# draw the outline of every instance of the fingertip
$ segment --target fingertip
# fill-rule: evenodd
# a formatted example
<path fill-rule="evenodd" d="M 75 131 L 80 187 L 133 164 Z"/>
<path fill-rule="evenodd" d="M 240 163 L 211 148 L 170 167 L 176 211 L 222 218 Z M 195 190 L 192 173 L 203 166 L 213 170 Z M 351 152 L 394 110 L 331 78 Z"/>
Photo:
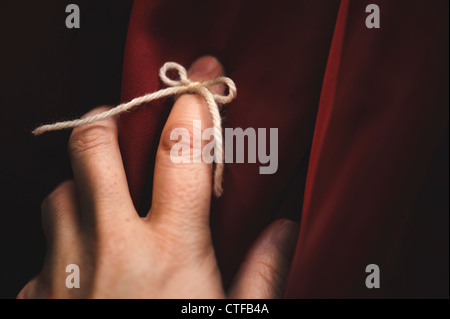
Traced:
<path fill-rule="evenodd" d="M 212 77 L 223 76 L 223 68 L 221 64 L 218 59 L 212 56 L 206 55 L 208 56 L 203 56 L 194 61 L 188 71 L 188 75 L 191 77 L 196 76 L 194 77 L 202 76 L 210 78 Z"/>
<path fill-rule="evenodd" d="M 201 57 L 194 61 L 188 71 L 188 76 L 191 81 L 198 81 L 198 82 L 211 80 L 224 75 L 224 69 L 223 67 L 217 58 L 208 55 Z M 222 84 L 218 84 L 210 87 L 209 89 L 214 93 L 222 95 L 225 90 L 225 86 Z"/>

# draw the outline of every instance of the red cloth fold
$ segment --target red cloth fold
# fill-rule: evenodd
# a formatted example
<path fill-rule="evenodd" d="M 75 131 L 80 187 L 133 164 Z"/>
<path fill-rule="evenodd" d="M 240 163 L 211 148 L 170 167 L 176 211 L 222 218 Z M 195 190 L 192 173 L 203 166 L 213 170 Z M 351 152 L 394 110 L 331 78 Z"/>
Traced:
<path fill-rule="evenodd" d="M 388 296 L 387 290 L 369 290 L 364 286 L 366 264 L 378 264 L 386 281 L 393 280 L 407 219 L 414 206 L 434 155 L 447 131 L 448 123 L 448 1 L 437 1 L 431 6 L 422 1 L 376 1 L 381 10 L 381 29 L 368 29 L 365 25 L 367 1 L 297 1 L 289 4 L 270 1 L 244 1 L 222 2 L 200 1 L 148 1 L 136 0 L 132 11 L 124 59 L 122 101 L 161 89 L 157 71 L 166 61 L 175 61 L 187 67 L 201 55 L 210 54 L 220 58 L 228 76 L 234 80 L 238 89 L 238 98 L 224 109 L 224 127 L 279 128 L 278 171 L 272 175 L 259 175 L 258 164 L 226 164 L 224 176 L 224 195 L 212 203 L 211 222 L 216 252 L 225 284 L 229 283 L 250 244 L 264 227 L 274 218 L 289 217 L 300 221 L 301 229 L 286 292 L 286 297 L 343 297 Z M 160 133 L 170 110 L 171 100 L 153 102 L 120 118 L 120 141 L 131 194 L 137 207 L 144 215 L 150 206 L 154 161 Z M 444 202 L 435 209 L 440 214 L 445 207 Z"/>

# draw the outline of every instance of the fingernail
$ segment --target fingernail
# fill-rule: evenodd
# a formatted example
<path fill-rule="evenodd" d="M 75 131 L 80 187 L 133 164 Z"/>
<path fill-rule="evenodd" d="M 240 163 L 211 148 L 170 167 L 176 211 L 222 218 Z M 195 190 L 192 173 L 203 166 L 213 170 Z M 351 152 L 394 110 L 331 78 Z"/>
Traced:
<path fill-rule="evenodd" d="M 206 56 L 198 59 L 192 64 L 189 70 L 189 75 L 200 74 L 208 74 L 214 71 L 218 68 L 220 68 L 220 65 L 217 59 L 211 56 Z"/>

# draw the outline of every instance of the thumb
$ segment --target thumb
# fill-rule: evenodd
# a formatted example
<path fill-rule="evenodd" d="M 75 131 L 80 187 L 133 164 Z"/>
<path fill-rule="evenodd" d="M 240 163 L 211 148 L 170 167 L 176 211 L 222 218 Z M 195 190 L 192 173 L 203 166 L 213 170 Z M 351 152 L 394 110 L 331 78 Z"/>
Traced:
<path fill-rule="evenodd" d="M 229 298 L 246 299 L 258 299 L 281 298 L 283 295 L 286 282 L 289 274 L 290 266 L 298 235 L 299 227 L 297 223 L 287 219 L 279 219 L 270 224 L 257 239 L 252 246 L 240 268 L 229 291 Z"/>

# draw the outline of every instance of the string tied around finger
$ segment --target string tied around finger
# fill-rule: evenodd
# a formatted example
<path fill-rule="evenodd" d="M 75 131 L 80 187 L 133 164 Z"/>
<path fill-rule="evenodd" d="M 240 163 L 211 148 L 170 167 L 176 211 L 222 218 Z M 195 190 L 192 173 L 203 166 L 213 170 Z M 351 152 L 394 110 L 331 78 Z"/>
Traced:
<path fill-rule="evenodd" d="M 169 87 L 135 98 L 128 102 L 120 104 L 113 108 L 107 111 L 93 115 L 78 119 L 58 122 L 51 124 L 46 124 L 38 127 L 32 131 L 33 135 L 37 136 L 47 132 L 65 129 L 70 129 L 114 117 L 119 115 L 145 103 L 169 96 L 178 95 L 185 93 L 193 93 L 202 96 L 206 102 L 212 117 L 213 125 L 213 131 L 215 146 L 214 160 L 215 164 L 213 175 L 213 192 L 216 197 L 220 197 L 223 192 L 222 183 L 224 164 L 224 154 L 221 119 L 219 105 L 230 103 L 236 96 L 237 92 L 235 84 L 230 78 L 221 76 L 207 81 L 198 82 L 192 81 L 188 78 L 186 69 L 180 64 L 173 62 L 166 62 L 160 69 L 159 76 L 162 82 Z M 221 95 L 213 92 L 208 88 L 218 84 L 222 84 L 226 86 L 228 90 L 226 95 Z M 167 74 L 170 70 L 175 70 L 178 74 L 178 79 L 171 79 Z"/>

